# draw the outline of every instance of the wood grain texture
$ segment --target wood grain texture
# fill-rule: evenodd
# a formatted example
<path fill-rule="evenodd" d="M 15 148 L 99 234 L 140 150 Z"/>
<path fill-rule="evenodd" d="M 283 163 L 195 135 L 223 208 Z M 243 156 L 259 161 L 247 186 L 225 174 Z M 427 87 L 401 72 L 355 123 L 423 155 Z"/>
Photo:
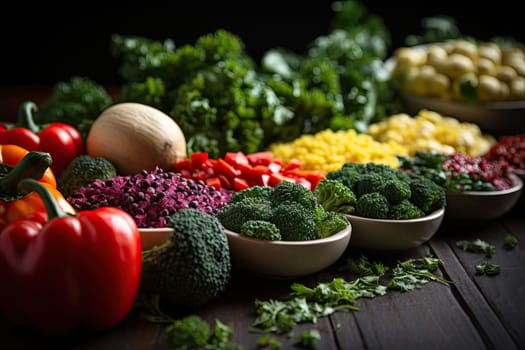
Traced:
<path fill-rule="evenodd" d="M 322 338 L 317 349 L 426 349 L 525 349 L 525 325 L 523 321 L 525 288 L 525 220 L 522 214 L 524 207 L 520 206 L 501 219 L 474 226 L 456 226 L 445 223 L 428 244 L 408 251 L 379 255 L 366 254 L 370 259 L 381 262 L 390 267 L 401 261 L 430 253 L 444 262 L 438 274 L 452 281 L 452 285 L 430 282 L 418 290 L 403 292 L 390 291 L 387 295 L 357 301 L 358 311 L 339 311 L 327 317 L 320 318 L 315 324 L 307 323 L 299 325 L 291 336 L 271 334 L 282 342 L 282 349 L 297 349 L 294 345 L 300 331 L 318 329 Z M 315 275 L 297 279 L 269 279 L 234 266 L 229 284 L 224 294 L 204 307 L 193 312 L 212 324 L 216 319 L 234 328 L 232 343 L 242 345 L 244 349 L 254 349 L 261 334 L 253 331 L 252 325 L 256 318 L 254 300 L 283 299 L 289 296 L 291 283 L 297 282 L 311 286 L 340 277 L 351 280 L 355 277 L 339 269 L 345 258 L 358 256 L 364 252 L 348 250 L 342 258 L 330 268 Z M 45 338 L 30 328 L 19 328 L 9 325 L 0 317 L 0 350 L 48 348 L 88 350 L 125 349 L 168 349 L 164 330 L 165 324 L 155 324 L 140 320 L 138 312 L 132 312 L 127 319 L 112 330 L 95 334 L 82 329 L 62 338 Z M 501 274 L 491 277 L 475 274 L 475 265 L 487 258 L 482 255 L 463 251 L 456 246 L 457 241 L 463 239 L 472 240 L 479 238 L 496 246 L 496 254 L 489 260 L 501 266 Z M 509 234 L 516 235 L 519 243 L 513 250 L 503 249 L 503 238 Z M 180 318 L 191 313 L 183 309 L 162 309 L 174 318 Z"/>

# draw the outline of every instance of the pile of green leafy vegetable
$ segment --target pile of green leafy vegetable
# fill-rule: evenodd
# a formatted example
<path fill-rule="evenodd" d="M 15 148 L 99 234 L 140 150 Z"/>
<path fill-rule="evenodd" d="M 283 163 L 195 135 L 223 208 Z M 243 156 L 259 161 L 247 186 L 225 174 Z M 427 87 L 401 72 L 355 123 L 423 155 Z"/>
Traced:
<path fill-rule="evenodd" d="M 58 82 L 54 87 L 51 97 L 45 102 L 37 113 L 36 117 L 39 122 L 43 124 L 57 121 L 67 123 L 78 129 L 84 140 L 86 138 L 93 121 L 103 110 L 107 108 L 113 103 L 113 99 L 105 88 L 93 80 L 83 77 L 76 76 L 67 81 Z"/>
<path fill-rule="evenodd" d="M 326 128 L 365 131 L 369 123 L 383 119 L 387 116 L 392 93 L 388 85 L 388 75 L 383 67 L 390 42 L 390 35 L 381 18 L 369 13 L 363 5 L 356 1 L 340 1 L 333 4 L 334 16 L 328 32 L 318 37 L 306 49 L 307 54 L 300 54 L 281 48 L 268 50 L 259 66 L 246 52 L 244 43 L 240 37 L 223 29 L 199 37 L 195 43 L 176 47 L 171 40 L 160 41 L 116 34 L 111 37 L 111 52 L 120 63 L 119 72 L 124 81 L 119 93 L 111 103 L 129 101 L 144 103 L 158 108 L 175 119 L 186 136 L 188 153 L 207 152 L 213 157 L 220 157 L 229 151 L 242 151 L 248 153 L 266 149 L 268 145 L 276 141 L 290 141 L 303 134 L 313 134 Z M 75 120 L 67 120 L 73 125 L 88 128 L 92 120 L 110 103 L 103 88 L 87 79 L 76 78 L 70 82 L 62 82 L 62 88 L 41 114 L 48 121 L 67 115 L 75 116 Z M 77 113 L 70 105 L 84 105 L 85 113 Z M 63 93 L 64 86 L 74 93 Z"/>
<path fill-rule="evenodd" d="M 319 283 L 312 288 L 300 283 L 292 283 L 290 296 L 285 300 L 278 300 L 274 299 L 264 300 L 257 299 L 255 303 L 257 316 L 253 324 L 254 329 L 264 332 L 271 332 L 279 334 L 291 333 L 298 324 L 307 322 L 316 323 L 319 318 L 330 315 L 339 310 L 356 311 L 360 309 L 355 305 L 360 298 L 372 298 L 384 295 L 390 290 L 405 292 L 421 288 L 432 280 L 449 286 L 452 282 L 434 273 L 443 264 L 442 260 L 429 255 L 419 258 L 414 258 L 398 262 L 395 267 L 390 268 L 379 262 L 370 260 L 366 256 L 362 255 L 358 257 L 348 257 L 341 267 L 343 271 L 350 272 L 358 277 L 350 282 L 340 277 L 334 278 L 331 282 Z"/>

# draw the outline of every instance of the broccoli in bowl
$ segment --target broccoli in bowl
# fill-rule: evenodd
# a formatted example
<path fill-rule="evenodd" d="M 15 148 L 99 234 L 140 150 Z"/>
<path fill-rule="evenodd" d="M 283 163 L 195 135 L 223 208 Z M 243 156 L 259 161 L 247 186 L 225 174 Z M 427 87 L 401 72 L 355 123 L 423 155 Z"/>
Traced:
<path fill-rule="evenodd" d="M 347 191 L 352 192 L 354 196 L 346 194 L 347 199 L 345 205 L 335 209 L 336 211 L 357 216 L 376 219 L 407 220 L 421 218 L 433 212 L 446 206 L 446 191 L 440 186 L 431 180 L 420 174 L 410 173 L 385 165 L 373 163 L 362 164 L 347 162 L 340 169 L 328 173 L 326 179 L 321 181 L 316 189 L 317 197 L 321 205 L 333 207 L 334 200 L 330 198 L 336 196 L 342 197 L 342 190 L 336 190 L 334 185 L 329 188 L 322 181 L 339 182 L 345 186 Z"/>
<path fill-rule="evenodd" d="M 320 271 L 337 261 L 344 253 L 350 240 L 352 228 L 345 214 L 325 209 L 318 201 L 313 192 L 302 185 L 287 181 L 283 181 L 274 187 L 264 186 L 254 186 L 235 193 L 230 202 L 217 211 L 216 216 L 224 227 L 228 238 L 233 265 L 266 276 L 282 278 L 303 276 Z"/>
<path fill-rule="evenodd" d="M 299 241 L 305 241 L 326 238 L 346 228 L 349 223 L 345 216 L 341 213 L 326 209 L 319 203 L 315 194 L 304 186 L 290 181 L 283 181 L 274 187 L 262 186 L 254 186 L 235 193 L 230 202 L 221 208 L 215 215 L 226 229 L 240 234 L 247 237 L 266 240 Z"/>
<path fill-rule="evenodd" d="M 322 185 L 323 181 L 334 181 L 343 184 L 354 196 L 347 196 L 347 204 L 341 207 L 352 226 L 352 239 L 349 245 L 350 248 L 382 253 L 407 249 L 416 247 L 428 241 L 438 230 L 443 219 L 446 205 L 446 194 L 444 189 L 428 178 L 420 174 L 416 174 L 397 169 L 384 165 L 372 163 L 363 164 L 350 162 L 344 164 L 340 169 L 327 174 L 326 180 L 322 180 L 316 189 L 321 205 L 332 205 L 335 201 L 330 199 L 330 194 L 322 192 L 328 190 L 330 186 Z M 341 196 L 342 191 L 336 191 L 332 189 L 332 196 Z"/>

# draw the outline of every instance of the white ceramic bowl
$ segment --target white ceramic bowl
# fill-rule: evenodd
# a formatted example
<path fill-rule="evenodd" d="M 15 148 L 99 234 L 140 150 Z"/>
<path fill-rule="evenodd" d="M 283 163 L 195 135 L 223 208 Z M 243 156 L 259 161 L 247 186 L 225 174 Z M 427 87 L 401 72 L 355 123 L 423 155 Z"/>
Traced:
<path fill-rule="evenodd" d="M 416 115 L 423 109 L 434 111 L 444 116 L 448 116 L 456 119 L 460 121 L 472 123 L 478 125 L 483 133 L 488 133 L 496 135 L 512 135 L 525 132 L 525 124 L 523 120 L 525 113 L 525 101 L 503 101 L 483 103 L 477 106 L 471 105 L 465 102 L 443 99 L 432 97 L 419 96 L 408 93 L 402 90 L 398 90 L 399 95 L 406 108 L 405 112 L 411 115 Z M 391 57 L 383 64 L 386 70 L 391 73 L 396 65 L 396 59 Z M 420 46 L 425 49 L 425 45 Z"/>
<path fill-rule="evenodd" d="M 515 170 L 514 173 L 517 176 L 521 179 L 521 181 L 525 183 L 525 169 L 518 169 L 520 170 Z M 520 198 L 518 202 L 521 203 L 525 203 L 525 190 L 523 189 L 522 188 Z"/>
<path fill-rule="evenodd" d="M 349 249 L 354 249 L 363 250 L 371 252 L 383 253 L 400 251 L 416 247 L 428 241 L 438 230 L 444 218 L 445 209 L 441 208 L 426 216 L 421 218 L 406 220 L 375 219 L 346 214 L 352 226 L 353 230 L 352 239 L 349 245 Z"/>
<path fill-rule="evenodd" d="M 139 228 L 139 232 L 141 237 L 142 243 L 142 250 L 149 250 L 155 246 L 163 244 L 170 236 L 173 231 L 173 228 Z"/>
<path fill-rule="evenodd" d="M 273 241 L 261 240 L 242 236 L 229 230 L 225 230 L 229 240 L 232 263 L 237 267 L 255 272 L 259 274 L 273 278 L 287 278 L 303 276 L 318 272 L 336 262 L 346 250 L 352 234 L 352 228 L 350 224 L 347 228 L 327 238 L 307 241 Z"/>
<path fill-rule="evenodd" d="M 523 187 L 523 181 L 517 175 L 511 174 L 514 185 L 512 188 L 499 191 L 483 191 L 447 192 L 447 206 L 445 218 L 448 221 L 455 221 L 468 223 L 475 222 L 481 222 L 495 219 L 501 217 L 513 208 L 520 198 Z"/>
<path fill-rule="evenodd" d="M 498 135 L 512 135 L 525 132 L 525 122 L 523 121 L 525 114 L 525 101 L 492 102 L 477 106 L 470 105 L 463 102 L 427 97 L 418 96 L 404 92 L 399 93 L 406 106 L 407 112 L 411 115 L 416 115 L 423 109 L 431 110 L 445 116 L 452 117 L 460 121 L 472 123 L 478 125 L 483 132 Z"/>

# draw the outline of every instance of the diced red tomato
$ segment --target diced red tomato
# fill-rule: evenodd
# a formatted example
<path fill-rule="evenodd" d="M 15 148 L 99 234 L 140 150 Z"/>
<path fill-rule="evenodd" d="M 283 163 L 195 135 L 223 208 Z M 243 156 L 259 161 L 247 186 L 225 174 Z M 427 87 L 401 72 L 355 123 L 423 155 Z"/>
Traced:
<path fill-rule="evenodd" d="M 217 160 L 209 159 L 206 160 L 206 161 L 202 163 L 202 168 L 205 169 L 211 169 L 215 168 Z"/>
<path fill-rule="evenodd" d="M 210 159 L 206 152 L 198 152 L 190 154 L 189 158 L 179 161 L 174 165 L 174 169 L 180 173 L 184 178 L 191 178 L 204 181 L 209 185 L 218 189 L 223 188 L 238 191 L 253 186 L 275 186 L 284 180 L 290 181 L 301 184 L 311 190 L 315 189 L 319 181 L 326 177 L 323 173 L 312 171 L 300 170 L 301 165 L 298 160 L 293 160 L 286 164 L 279 159 L 275 159 L 271 151 L 264 151 L 247 154 L 240 152 L 227 152 L 224 158 Z"/>
<path fill-rule="evenodd" d="M 282 164 L 277 162 L 272 162 L 268 164 L 268 170 L 273 173 L 277 173 L 281 171 L 282 167 Z"/>
<path fill-rule="evenodd" d="M 295 159 L 292 159 L 291 161 L 287 163 L 285 167 L 284 166 L 283 171 L 291 170 L 292 169 L 296 169 L 300 168 L 301 165 L 299 160 Z"/>
<path fill-rule="evenodd" d="M 271 173 L 268 179 L 268 186 L 270 186 L 275 187 L 278 183 L 282 182 L 285 178 L 282 174 L 276 173 Z"/>
<path fill-rule="evenodd" d="M 249 164 L 239 164 L 235 167 L 241 172 L 241 176 L 244 177 L 252 174 L 254 171 L 253 167 Z"/>
<path fill-rule="evenodd" d="M 208 153 L 206 152 L 195 152 L 190 154 L 190 160 L 191 164 L 194 169 L 198 169 L 202 168 L 203 163 L 205 163 L 208 159 Z"/>
<path fill-rule="evenodd" d="M 226 161 L 222 159 L 218 159 L 216 164 L 215 169 L 218 173 L 223 175 L 227 177 L 228 179 L 232 179 L 240 175 L 241 175 L 241 171 L 236 169 L 231 165 L 226 162 Z"/>
<path fill-rule="evenodd" d="M 326 178 L 326 176 L 325 175 L 321 173 L 316 173 L 318 174 L 311 174 L 306 176 L 306 177 L 311 184 L 311 190 L 314 191 L 320 181 Z"/>
<path fill-rule="evenodd" d="M 206 179 L 206 184 L 211 187 L 216 187 L 214 188 L 219 189 L 222 187 L 220 179 L 217 177 L 210 177 Z"/>
<path fill-rule="evenodd" d="M 262 152 L 257 152 L 246 155 L 247 158 L 251 165 L 267 165 L 271 163 L 272 162 L 277 162 L 277 160 L 273 158 L 273 153 L 270 151 L 260 151 Z"/>
<path fill-rule="evenodd" d="M 181 174 L 181 176 L 185 178 L 189 178 L 189 179 L 193 177 L 193 174 L 190 170 L 186 169 L 182 169 L 178 170 L 176 168 L 176 172 L 177 171 Z"/>
<path fill-rule="evenodd" d="M 192 178 L 199 180 L 203 180 L 204 182 L 208 177 L 208 175 L 205 171 L 201 170 L 197 170 L 192 173 Z"/>
<path fill-rule="evenodd" d="M 252 167 L 253 171 L 254 172 L 258 174 L 269 174 L 271 173 L 270 169 L 266 166 L 262 165 L 256 165 Z"/>
<path fill-rule="evenodd" d="M 182 159 L 184 160 L 177 161 L 174 166 L 174 169 L 179 172 L 183 170 L 191 171 L 192 170 L 191 161 L 188 159 Z"/>
<path fill-rule="evenodd" d="M 227 152 L 225 155 L 224 160 L 228 163 L 235 166 L 240 165 L 248 165 L 250 164 L 248 159 L 244 153 L 239 151 L 240 152 Z"/>
<path fill-rule="evenodd" d="M 262 174 L 261 176 L 261 180 L 260 185 L 263 186 L 269 186 L 269 181 L 270 175 L 266 174 Z"/>
<path fill-rule="evenodd" d="M 250 187 L 246 180 L 237 177 L 233 179 L 233 183 L 232 183 L 234 191 L 239 191 Z"/>
<path fill-rule="evenodd" d="M 232 189 L 232 185 L 230 180 L 224 175 L 223 174 L 219 174 L 218 177 L 220 181 L 222 187 L 229 189 Z"/>

